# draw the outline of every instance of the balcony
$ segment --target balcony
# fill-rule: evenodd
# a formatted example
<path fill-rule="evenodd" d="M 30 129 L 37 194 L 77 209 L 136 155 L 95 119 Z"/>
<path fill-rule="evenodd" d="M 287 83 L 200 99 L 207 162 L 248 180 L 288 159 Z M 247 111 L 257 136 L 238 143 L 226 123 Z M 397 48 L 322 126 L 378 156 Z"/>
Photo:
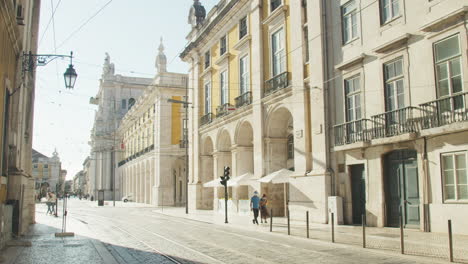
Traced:
<path fill-rule="evenodd" d="M 213 114 L 211 113 L 209 113 L 201 117 L 200 121 L 200 125 L 203 126 L 208 124 L 212 122 L 213 120 Z"/>
<path fill-rule="evenodd" d="M 271 79 L 266 81 L 265 88 L 265 96 L 275 92 L 281 89 L 288 87 L 289 83 L 288 76 L 288 72 L 284 72 L 276 76 Z"/>
<path fill-rule="evenodd" d="M 220 117 L 227 115 L 231 112 L 235 110 L 236 108 L 228 103 L 222 105 L 217 107 L 217 111 L 216 116 L 217 118 Z"/>
<path fill-rule="evenodd" d="M 422 109 L 423 119 L 422 125 L 423 129 L 433 128 L 442 126 L 457 122 L 464 121 L 468 121 L 468 107 L 467 103 L 468 97 L 468 92 L 464 92 L 459 94 L 444 98 L 439 99 L 426 103 L 420 105 L 421 109 Z"/>
<path fill-rule="evenodd" d="M 250 105 L 252 102 L 251 92 L 246 92 L 239 96 L 240 97 L 235 98 L 235 104 L 236 108 L 239 108 L 246 105 Z"/>
<path fill-rule="evenodd" d="M 346 144 L 350 144 L 358 142 L 363 142 L 370 141 L 371 137 L 371 121 L 368 119 L 360 119 L 362 120 L 357 120 L 334 126 L 335 140 L 335 146 L 341 146 Z"/>
<path fill-rule="evenodd" d="M 419 117 L 418 115 L 419 109 L 415 107 L 406 107 L 400 109 L 386 112 L 378 115 L 372 116 L 373 130 L 373 138 L 381 138 L 394 136 L 412 132 L 417 132 L 418 126 Z"/>

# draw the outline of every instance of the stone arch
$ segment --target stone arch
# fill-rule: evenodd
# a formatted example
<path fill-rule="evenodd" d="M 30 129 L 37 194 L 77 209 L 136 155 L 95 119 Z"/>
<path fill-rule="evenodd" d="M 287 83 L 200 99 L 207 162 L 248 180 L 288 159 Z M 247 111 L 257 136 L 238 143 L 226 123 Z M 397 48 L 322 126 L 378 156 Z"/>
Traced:
<path fill-rule="evenodd" d="M 240 122 L 236 128 L 235 136 L 235 140 L 234 141 L 236 145 L 241 146 L 253 146 L 253 130 L 252 126 L 249 121 L 242 121 L 244 122 Z"/>
<path fill-rule="evenodd" d="M 230 151 L 232 146 L 232 142 L 231 137 L 229 133 L 226 129 L 221 129 L 223 130 L 220 130 L 217 136 L 216 146 L 216 150 L 219 151 L 225 152 Z"/>
<path fill-rule="evenodd" d="M 269 112 L 266 124 L 267 124 L 266 129 L 266 133 L 267 137 L 272 138 L 285 138 L 293 132 L 293 117 L 290 110 L 284 106 L 280 106 L 274 109 Z"/>
<path fill-rule="evenodd" d="M 185 182 L 185 161 L 183 157 L 179 157 L 173 161 L 172 168 L 173 176 L 172 180 L 173 184 L 173 192 L 174 198 L 173 196 L 174 205 L 177 206 L 181 206 L 185 205 L 185 187 L 186 189 Z"/>
<path fill-rule="evenodd" d="M 199 162 L 199 176 L 198 180 L 201 185 L 200 197 L 197 201 L 197 209 L 208 210 L 213 210 L 214 196 L 214 191 L 212 187 L 204 187 L 203 184 L 207 183 L 214 180 L 214 169 L 213 158 L 214 146 L 212 138 L 209 136 L 202 139 L 201 150 Z"/>

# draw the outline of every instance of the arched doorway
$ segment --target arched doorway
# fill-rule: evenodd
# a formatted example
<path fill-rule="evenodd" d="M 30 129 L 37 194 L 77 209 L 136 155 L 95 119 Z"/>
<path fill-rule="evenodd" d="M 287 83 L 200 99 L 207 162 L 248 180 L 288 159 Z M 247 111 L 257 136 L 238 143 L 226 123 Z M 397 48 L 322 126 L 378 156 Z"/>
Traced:
<path fill-rule="evenodd" d="M 281 107 L 275 110 L 268 116 L 266 131 L 267 135 L 266 142 L 266 147 L 267 157 L 265 166 L 266 166 L 267 175 L 282 169 L 287 169 L 294 170 L 294 147 L 293 124 L 293 117 L 290 111 L 286 107 Z M 269 196 L 271 207 L 278 209 L 274 210 L 274 216 L 282 216 L 286 215 L 288 196 L 289 198 L 289 183 L 279 183 L 275 184 L 271 183 L 262 184 L 261 191 Z"/>
<path fill-rule="evenodd" d="M 244 121 L 237 128 L 235 139 L 235 147 L 232 152 L 234 162 L 232 170 L 233 176 L 236 178 L 248 174 L 252 174 L 253 176 L 254 170 L 253 139 L 253 129 L 250 122 Z M 248 214 L 250 210 L 250 203 L 249 198 L 252 194 L 254 190 L 253 186 L 248 186 L 248 182 L 239 184 L 237 187 L 233 187 L 233 199 L 237 201 L 239 212 Z"/>
<path fill-rule="evenodd" d="M 202 184 L 201 191 L 201 196 L 199 200 L 201 202 L 197 205 L 197 209 L 208 210 L 213 210 L 214 206 L 213 207 L 214 197 L 214 191 L 212 187 L 203 187 L 203 184 L 207 183 L 214 180 L 215 176 L 213 172 L 213 142 L 211 138 L 212 137 L 208 137 L 203 140 L 203 143 L 201 148 L 200 165 L 200 169 L 199 180 Z"/>
<path fill-rule="evenodd" d="M 420 228 L 420 209 L 419 188 L 418 175 L 417 152 L 414 150 L 396 150 L 385 155 L 384 160 L 384 169 L 386 209 L 386 225 L 390 227 L 400 227 L 400 214 L 405 228 Z"/>
<path fill-rule="evenodd" d="M 232 155 L 231 151 L 232 145 L 231 138 L 227 130 L 224 129 L 218 133 L 216 148 L 217 150 L 214 154 L 214 165 L 216 166 L 214 178 L 218 178 L 224 174 L 224 167 L 228 166 L 232 169 Z M 216 187 L 216 195 L 218 203 L 217 209 L 221 212 L 222 210 L 224 213 L 225 203 L 224 201 L 225 197 L 225 191 L 224 187 Z M 228 198 L 232 198 L 232 187 L 228 187 Z M 232 200 L 228 200 L 228 208 L 232 208 Z"/>

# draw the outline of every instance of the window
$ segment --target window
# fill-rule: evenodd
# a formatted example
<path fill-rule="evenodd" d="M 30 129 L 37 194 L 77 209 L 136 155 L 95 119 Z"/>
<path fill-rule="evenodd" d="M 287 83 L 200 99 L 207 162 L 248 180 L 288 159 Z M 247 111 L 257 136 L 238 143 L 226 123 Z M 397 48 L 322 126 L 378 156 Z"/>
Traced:
<path fill-rule="evenodd" d="M 287 158 L 290 159 L 294 159 L 294 137 L 293 135 L 289 135 L 287 139 Z"/>
<path fill-rule="evenodd" d="M 125 110 L 126 108 L 127 110 L 126 101 L 125 99 L 124 99 L 122 99 L 121 104 L 121 108 Z"/>
<path fill-rule="evenodd" d="M 220 74 L 220 99 L 221 105 L 227 104 L 228 102 L 228 96 L 229 98 L 227 83 L 227 71 L 225 71 Z"/>
<path fill-rule="evenodd" d="M 447 154 L 442 155 L 442 170 L 444 186 L 444 200 L 449 201 L 468 200 L 468 190 L 467 167 L 466 169 L 467 161 L 467 152 L 461 152 L 457 153 L 453 153 Z"/>
<path fill-rule="evenodd" d="M 247 17 L 246 15 L 245 17 L 240 20 L 239 25 L 239 39 L 241 39 L 245 36 L 246 36 L 248 32 Z"/>
<path fill-rule="evenodd" d="M 128 109 L 130 110 L 133 106 L 135 103 L 135 99 L 134 98 L 130 98 L 128 101 Z"/>
<path fill-rule="evenodd" d="M 241 95 L 249 91 L 250 90 L 249 83 L 250 76 L 249 75 L 249 57 L 247 56 L 245 56 L 241 58 L 239 62 L 240 63 L 239 67 L 240 79 L 240 93 Z"/>
<path fill-rule="evenodd" d="M 36 165 L 35 163 L 33 166 L 34 169 L 37 169 L 38 167 L 37 163 Z"/>
<path fill-rule="evenodd" d="M 286 71 L 286 57 L 284 43 L 284 32 L 282 28 L 271 35 L 272 55 L 272 73 L 273 77 L 274 77 Z"/>
<path fill-rule="evenodd" d="M 226 35 L 224 36 L 220 39 L 220 55 L 222 55 L 226 53 L 227 51 L 227 39 Z"/>
<path fill-rule="evenodd" d="M 391 111 L 403 108 L 405 107 L 404 81 L 403 68 L 403 62 L 402 57 L 396 60 L 384 65 L 385 91 L 386 111 Z"/>
<path fill-rule="evenodd" d="M 48 167 L 48 164 L 46 164 L 42 167 L 45 169 L 49 168 Z"/>
<path fill-rule="evenodd" d="M 208 82 L 204 84 L 205 96 L 205 105 L 204 103 L 205 110 L 205 114 L 207 114 L 211 113 L 211 84 L 212 83 Z"/>
<path fill-rule="evenodd" d="M 361 100 L 360 81 L 360 77 L 358 76 L 357 76 L 344 80 L 345 92 L 346 121 L 349 122 L 358 120 L 362 118 L 361 107 Z"/>
<path fill-rule="evenodd" d="M 436 71 L 437 89 L 438 97 L 447 97 L 463 91 L 461 55 L 461 52 L 459 40 L 459 36 L 455 35 L 439 42 L 434 44 L 435 63 Z"/>
<path fill-rule="evenodd" d="M 210 59 L 210 51 L 208 51 L 205 53 L 205 57 L 204 68 L 207 69 L 210 65 L 211 60 Z"/>
<path fill-rule="evenodd" d="M 308 32 L 308 28 L 306 25 L 303 29 L 304 45 L 304 53 L 305 62 L 309 62 L 309 43 Z"/>
<path fill-rule="evenodd" d="M 282 5 L 282 0 L 270 0 L 270 12 L 272 12 L 278 8 L 278 7 Z"/>
<path fill-rule="evenodd" d="M 307 0 L 302 0 L 302 7 L 303 19 L 303 23 L 307 23 L 308 19 L 307 12 Z"/>
<path fill-rule="evenodd" d="M 400 14 L 400 0 L 380 0 L 381 18 L 381 23 L 383 24 L 399 16 Z"/>
<path fill-rule="evenodd" d="M 342 16 L 342 25 L 343 43 L 345 44 L 358 37 L 357 7 L 354 0 L 350 1 L 341 8 Z"/>

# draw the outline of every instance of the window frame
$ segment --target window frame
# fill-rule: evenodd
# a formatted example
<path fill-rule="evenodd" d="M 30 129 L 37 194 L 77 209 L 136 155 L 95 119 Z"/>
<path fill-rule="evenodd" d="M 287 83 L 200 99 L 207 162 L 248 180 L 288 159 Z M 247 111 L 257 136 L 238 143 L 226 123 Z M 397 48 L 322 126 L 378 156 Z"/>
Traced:
<path fill-rule="evenodd" d="M 280 26 L 270 34 L 270 48 L 271 64 L 270 68 L 271 72 L 271 78 L 273 78 L 287 71 L 287 55 L 286 51 L 285 34 L 285 30 L 284 26 Z M 280 49 L 275 52 L 274 48 L 274 37 L 277 33 L 281 32 L 281 37 L 277 43 L 281 45 L 281 49 Z M 278 66 L 280 67 L 279 72 L 275 73 L 275 58 L 280 55 L 280 60 Z M 284 56 L 284 61 L 281 61 L 281 54 L 283 58 Z M 284 69 L 280 68 L 284 67 Z"/>
<path fill-rule="evenodd" d="M 211 51 L 209 50 L 205 52 L 204 57 L 204 68 L 205 70 L 209 68 L 211 65 Z"/>
<path fill-rule="evenodd" d="M 464 92 L 463 77 L 463 63 L 462 59 L 463 55 L 462 48 L 462 44 L 460 40 L 460 35 L 461 34 L 458 33 L 448 36 L 433 43 L 433 52 L 434 74 L 435 78 L 436 94 L 438 99 L 448 98 L 457 94 Z M 459 49 L 457 55 L 452 56 L 439 61 L 437 59 L 437 48 L 436 50 L 437 45 L 454 37 L 456 37 L 458 41 L 458 47 Z M 459 75 L 461 79 L 461 91 L 454 93 L 453 90 L 453 80 L 454 76 L 451 76 L 452 72 L 452 68 L 450 64 L 451 60 L 452 61 L 458 58 L 460 65 L 460 73 Z M 441 96 L 440 79 L 439 80 L 438 66 L 444 64 L 445 64 L 447 68 L 448 92 L 448 94 Z"/>
<path fill-rule="evenodd" d="M 294 153 L 295 155 L 294 146 L 294 136 L 293 134 L 289 134 L 287 138 L 287 160 L 294 159 Z"/>
<path fill-rule="evenodd" d="M 249 33 L 248 16 L 247 15 L 245 16 L 239 20 L 239 26 L 238 24 L 239 30 L 239 40 L 243 39 L 243 38 L 249 34 Z M 245 33 L 243 34 L 242 35 L 243 31 L 240 31 L 243 29 L 242 24 L 245 19 Z"/>
<path fill-rule="evenodd" d="M 220 93 L 220 104 L 221 106 L 229 103 L 229 96 L 228 77 L 228 72 L 226 69 L 219 74 Z"/>
<path fill-rule="evenodd" d="M 304 61 L 305 63 L 309 63 L 310 59 L 310 52 L 309 37 L 308 26 L 306 25 L 307 26 L 303 26 L 303 31 L 304 49 Z"/>
<path fill-rule="evenodd" d="M 358 11 L 358 6 L 356 2 L 356 0 L 351 0 L 340 6 L 342 7 L 340 8 L 341 18 L 342 40 L 342 44 L 345 45 L 359 38 L 360 30 L 359 26 Z M 356 34 L 357 35 L 353 36 L 353 31 L 352 22 L 353 16 L 355 16 L 356 22 Z M 345 7 L 350 6 L 350 5 L 354 5 L 354 9 L 349 12 L 345 13 L 344 12 Z M 351 22 L 349 25 L 349 27 L 345 28 L 345 18 L 346 18 L 349 17 Z M 345 32 L 349 29 L 350 29 L 351 36 L 347 38 L 349 39 L 345 39 Z"/>
<path fill-rule="evenodd" d="M 363 119 L 362 102 L 362 91 L 361 74 L 356 74 L 344 79 L 343 82 L 344 99 L 344 103 L 345 119 L 346 123 L 356 121 Z M 352 83 L 354 88 L 354 82 L 355 78 L 359 80 L 359 85 L 358 90 L 354 89 L 354 91 L 350 93 L 347 93 L 347 82 Z M 353 106 L 352 110 L 354 117 L 351 121 L 348 114 L 349 107 L 348 100 L 349 96 L 353 99 L 353 103 L 354 107 Z M 360 117 L 356 119 L 356 108 L 357 110 L 356 103 L 356 96 L 359 96 L 359 101 Z"/>
<path fill-rule="evenodd" d="M 245 54 L 245 55 L 240 57 L 239 60 L 239 89 L 240 95 L 250 92 L 250 58 L 249 54 Z M 245 67 L 246 71 L 242 72 L 243 67 L 242 66 L 242 61 L 245 60 Z M 245 88 L 242 87 L 245 86 Z"/>
<path fill-rule="evenodd" d="M 220 53 L 220 57 L 221 56 L 227 53 L 228 51 L 228 42 L 227 35 L 223 35 L 220 39 L 219 43 L 220 47 L 219 49 Z"/>
<path fill-rule="evenodd" d="M 468 179 L 468 151 L 464 150 L 465 151 L 458 151 L 443 153 L 440 154 L 440 165 L 442 189 L 442 199 L 443 203 L 447 204 L 454 203 L 468 203 L 468 199 L 458 199 L 459 195 L 459 185 L 463 185 L 468 187 L 468 180 L 466 184 L 458 184 L 459 180 L 458 173 L 459 169 L 457 169 L 456 156 L 462 154 L 464 155 L 465 161 L 465 174 Z M 446 183 L 445 171 L 446 164 L 443 158 L 451 155 L 453 164 L 452 162 L 453 179 L 454 183 L 449 185 L 454 185 L 454 191 L 455 199 L 448 199 L 446 189 L 447 184 Z"/>
<path fill-rule="evenodd" d="M 126 99 L 122 99 L 121 102 L 121 109 L 126 110 L 127 108 L 127 103 Z"/>
<path fill-rule="evenodd" d="M 205 96 L 204 105 L 204 114 L 206 115 L 211 113 L 212 105 L 211 99 L 212 93 L 211 81 L 206 81 L 203 86 Z"/>
<path fill-rule="evenodd" d="M 384 86 L 385 112 L 393 111 L 407 107 L 406 106 L 406 89 L 405 85 L 406 79 L 405 80 L 404 60 L 403 56 L 400 56 L 383 64 L 383 74 Z M 402 74 L 388 78 L 387 73 L 387 66 L 397 63 L 399 61 L 401 61 L 401 73 Z M 394 105 L 390 106 L 394 109 L 390 109 L 388 102 L 389 96 L 387 86 L 389 84 L 393 84 L 394 86 L 392 95 L 394 99 Z M 401 81 L 403 88 L 403 98 L 402 107 L 399 107 L 400 103 L 398 90 L 397 81 Z"/>
<path fill-rule="evenodd" d="M 269 12 L 270 14 L 277 10 L 282 6 L 284 5 L 284 0 L 269 0 Z M 273 5 L 272 5 L 275 1 L 279 1 L 280 3 L 274 8 L 273 9 Z"/>
<path fill-rule="evenodd" d="M 383 25 L 387 24 L 392 21 L 402 16 L 401 7 L 402 9 L 401 0 L 388 0 L 389 2 L 388 6 L 390 9 L 390 15 L 385 21 L 384 18 L 384 13 L 385 9 L 384 2 L 385 1 L 387 0 L 379 0 L 379 7 L 380 19 L 381 25 Z M 394 2 L 396 2 L 398 6 L 398 14 L 394 14 Z"/>

